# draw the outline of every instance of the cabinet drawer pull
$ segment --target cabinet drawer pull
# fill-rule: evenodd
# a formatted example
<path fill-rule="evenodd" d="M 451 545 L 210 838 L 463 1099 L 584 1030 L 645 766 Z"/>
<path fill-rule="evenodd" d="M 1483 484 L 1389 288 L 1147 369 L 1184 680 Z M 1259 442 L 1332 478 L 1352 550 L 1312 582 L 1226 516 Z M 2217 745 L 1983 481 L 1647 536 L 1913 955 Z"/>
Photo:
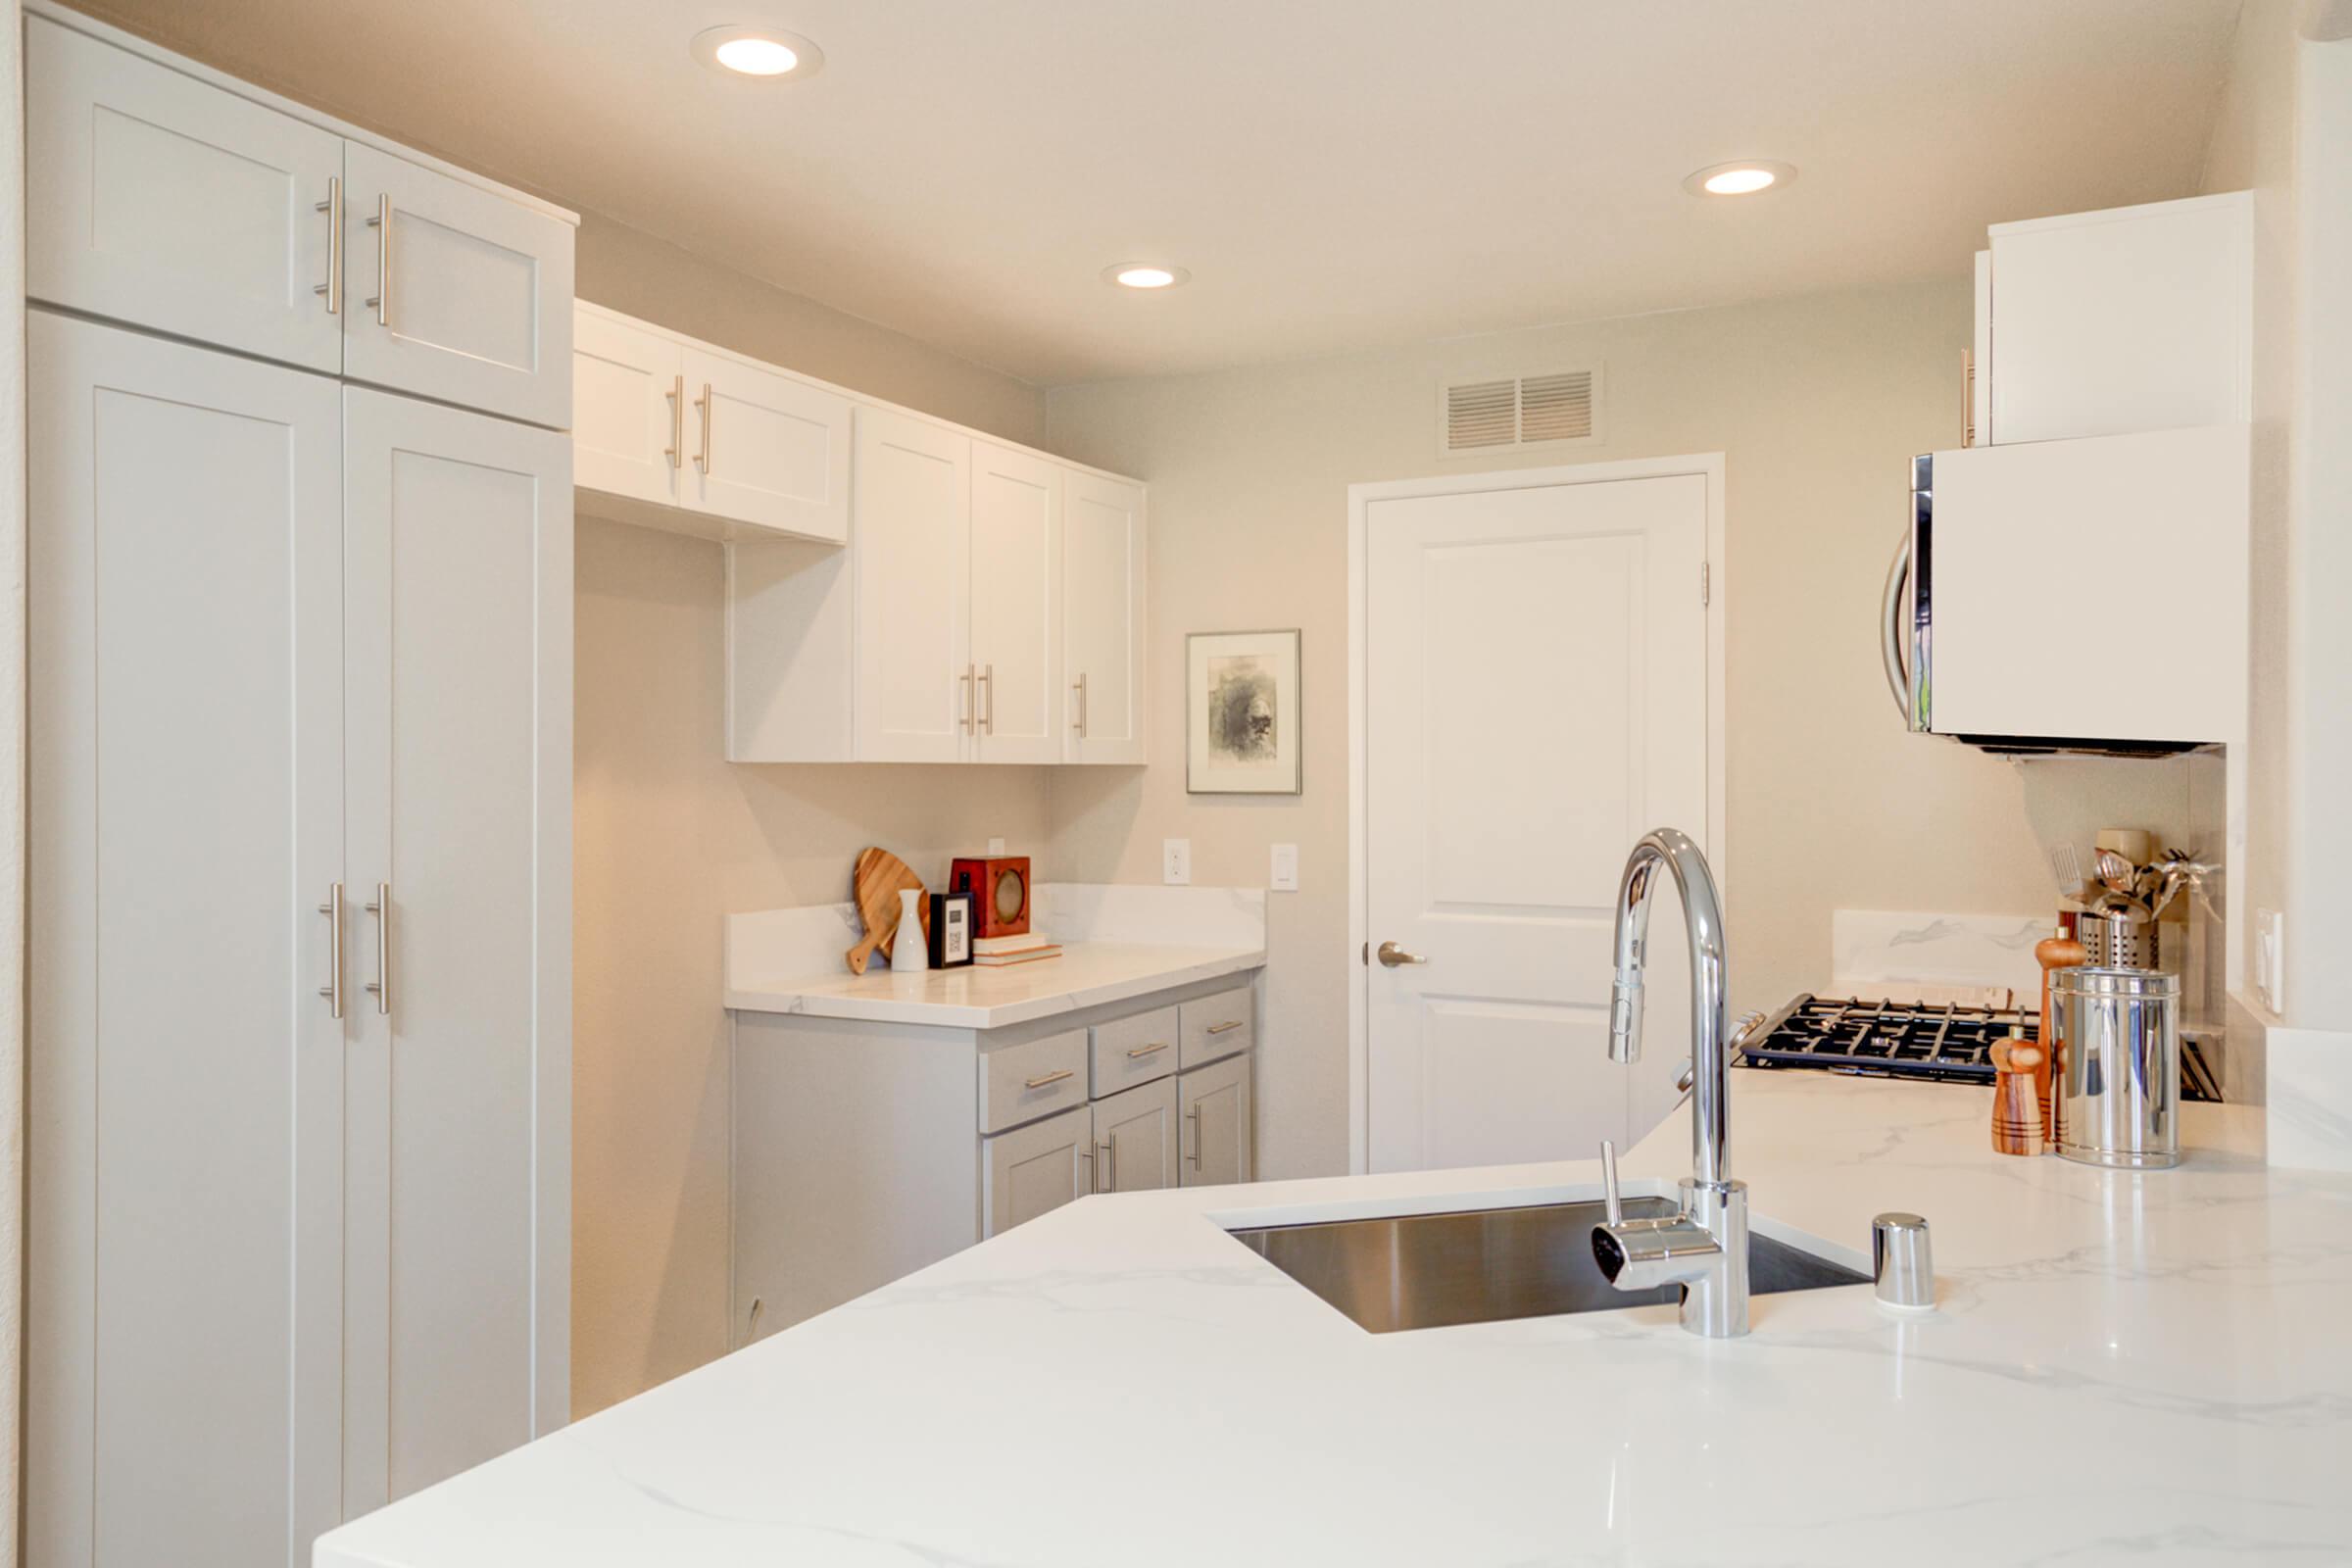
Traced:
<path fill-rule="evenodd" d="M 1061 1069 L 1024 1080 L 1026 1088 L 1033 1090 L 1074 1077 L 1074 1069 Z"/>
<path fill-rule="evenodd" d="M 1201 1167 L 1200 1107 L 1197 1102 L 1186 1110 L 1186 1119 L 1191 1124 L 1193 1136 L 1190 1162 L 1193 1169 L 1198 1172 Z"/>
<path fill-rule="evenodd" d="M 376 979 L 365 984 L 364 989 L 375 999 L 379 1013 L 389 1015 L 391 983 L 389 927 L 392 909 L 389 883 L 378 883 L 376 899 L 365 905 L 366 910 L 375 917 L 375 946 Z"/>
<path fill-rule="evenodd" d="M 1086 674 L 1082 672 L 1073 684 L 1073 690 L 1077 699 L 1073 725 L 1080 739 L 1088 738 L 1088 683 Z"/>
<path fill-rule="evenodd" d="M 378 325 L 388 327 L 391 311 L 392 273 L 392 199 L 387 192 L 379 194 L 378 215 L 367 220 L 368 226 L 377 229 L 379 275 L 378 294 L 365 303 L 375 311 Z"/>
<path fill-rule="evenodd" d="M 701 448 L 697 461 L 699 470 L 707 479 L 711 472 L 712 429 L 714 422 L 714 403 L 711 384 L 708 381 L 703 384 L 702 395 L 694 404 L 701 416 Z"/>
<path fill-rule="evenodd" d="M 324 296 L 326 313 L 331 316 L 339 315 L 342 309 L 343 207 L 341 179 L 330 175 L 327 199 L 316 205 L 315 210 L 327 215 L 329 225 L 328 272 L 326 282 L 316 287 L 314 292 Z"/>
<path fill-rule="evenodd" d="M 1097 1170 L 1102 1184 L 1099 1191 L 1117 1192 L 1114 1163 L 1115 1142 L 1106 1140 L 1098 1146 Z"/>
<path fill-rule="evenodd" d="M 1221 1035 L 1230 1032 L 1243 1026 L 1243 1020 L 1229 1020 L 1208 1026 L 1205 1032 L 1211 1036 Z"/>
<path fill-rule="evenodd" d="M 992 663 L 983 664 L 978 678 L 979 686 L 985 691 L 985 704 L 981 710 L 980 727 L 982 733 L 993 735 L 993 725 L 995 689 Z"/>
<path fill-rule="evenodd" d="M 1126 1052 L 1127 1056 L 1132 1059 L 1150 1055 L 1167 1049 L 1167 1042 L 1153 1042 L 1141 1047 L 1130 1049 Z"/>
<path fill-rule="evenodd" d="M 329 926 L 330 959 L 328 983 L 319 988 L 318 995 L 330 1002 L 330 1017 L 340 1020 L 344 1015 L 343 922 L 343 884 L 339 881 L 331 883 L 327 900 L 318 906 L 318 912 L 328 917 Z"/>
<path fill-rule="evenodd" d="M 682 467 L 683 421 L 686 405 L 684 375 L 680 373 L 673 378 L 673 387 L 669 395 L 671 406 L 671 430 L 670 441 L 663 454 L 672 468 L 676 469 Z"/>

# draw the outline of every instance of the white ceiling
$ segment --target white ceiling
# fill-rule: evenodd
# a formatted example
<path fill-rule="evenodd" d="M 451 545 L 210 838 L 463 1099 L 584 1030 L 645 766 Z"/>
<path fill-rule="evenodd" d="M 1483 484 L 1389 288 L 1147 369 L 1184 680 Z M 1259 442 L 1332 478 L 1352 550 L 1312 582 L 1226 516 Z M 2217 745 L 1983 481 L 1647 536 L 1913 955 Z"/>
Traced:
<path fill-rule="evenodd" d="M 87 0 L 90 8 L 177 48 L 470 166 L 656 233 L 767 280 L 1040 384 L 1178 371 L 1561 321 L 1963 272 L 1987 221 L 2171 197 L 2193 191 L 2241 0 Z M 704 25 L 760 20 L 808 34 L 828 56 L 820 74 L 788 85 L 722 78 L 690 61 L 686 41 Z M 1788 190 L 1742 202 L 1686 196 L 1687 172 L 1740 156 L 1788 160 L 1802 172 Z M 1146 257 L 1190 267 L 1190 286 L 1148 297 L 1104 285 L 1102 267 Z"/>

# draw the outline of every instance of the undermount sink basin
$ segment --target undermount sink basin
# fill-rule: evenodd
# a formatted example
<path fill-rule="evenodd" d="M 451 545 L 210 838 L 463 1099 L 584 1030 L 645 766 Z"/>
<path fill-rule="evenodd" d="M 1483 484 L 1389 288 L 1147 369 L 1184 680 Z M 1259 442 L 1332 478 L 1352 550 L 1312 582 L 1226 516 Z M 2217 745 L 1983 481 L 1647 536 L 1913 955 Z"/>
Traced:
<path fill-rule="evenodd" d="M 1592 1255 L 1591 1232 L 1606 1218 L 1603 1203 L 1590 1201 L 1238 1229 L 1229 1233 L 1362 1328 L 1379 1333 L 1619 1308 L 1679 1300 L 1680 1287 L 1622 1293 L 1607 1283 Z M 1751 1296 L 1867 1283 L 1867 1276 L 1751 1232 L 1749 1261 Z M 1671 1200 L 1628 1199 L 1623 1207 L 1630 1218 L 1674 1214 Z"/>

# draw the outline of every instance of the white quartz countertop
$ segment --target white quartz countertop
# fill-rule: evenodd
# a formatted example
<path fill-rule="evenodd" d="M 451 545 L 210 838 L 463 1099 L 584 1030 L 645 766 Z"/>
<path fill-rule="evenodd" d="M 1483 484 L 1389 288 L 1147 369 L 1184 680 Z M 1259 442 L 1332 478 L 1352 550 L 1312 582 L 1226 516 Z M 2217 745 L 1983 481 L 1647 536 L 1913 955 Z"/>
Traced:
<path fill-rule="evenodd" d="M 1078 943 L 1050 958 L 1001 967 L 975 966 L 899 974 L 880 959 L 862 977 L 848 974 L 790 982 L 756 982 L 726 990 L 725 1004 L 732 1009 L 803 1014 L 808 1016 L 986 1029 L 1034 1020 L 1263 967 L 1264 949 L 1119 943 Z"/>
<path fill-rule="evenodd" d="M 336 1531 L 319 1543 L 318 1568 L 610 1568 L 771 1565 L 1410 1564 L 1416 1565 L 2347 1562 L 2352 1547 L 2352 1178 L 2271 1171 L 2258 1156 L 2258 1110 L 2188 1106 L 2189 1161 L 2179 1170 L 2132 1175 L 1989 1153 L 1984 1090 L 1740 1070 L 1733 1075 L 1732 1173 L 1749 1182 L 1754 1228 L 1862 1265 L 1875 1211 L 1912 1208 L 1931 1221 L 1941 1308 L 1912 1319 L 1882 1312 L 1866 1286 L 1756 1298 L 1748 1339 L 1704 1342 L 1656 1307 L 1370 1336 L 1225 1234 L 1225 1226 L 1591 1198 L 1592 1162 L 1091 1197 Z M 1690 1165 L 1680 1115 L 1626 1157 L 1629 1191 L 1664 1192 Z"/>

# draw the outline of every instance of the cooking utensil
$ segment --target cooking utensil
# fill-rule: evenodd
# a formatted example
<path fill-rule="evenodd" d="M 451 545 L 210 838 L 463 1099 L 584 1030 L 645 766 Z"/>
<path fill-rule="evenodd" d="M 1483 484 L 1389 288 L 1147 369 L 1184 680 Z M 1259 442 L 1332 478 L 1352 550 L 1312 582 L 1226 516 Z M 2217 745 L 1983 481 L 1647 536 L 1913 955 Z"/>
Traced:
<path fill-rule="evenodd" d="M 889 957 L 901 919 L 901 892 L 910 889 L 920 893 L 925 884 L 901 858 L 877 847 L 869 847 L 859 855 L 853 877 L 853 899 L 863 922 L 865 935 L 844 956 L 853 974 L 862 975 L 876 949 Z M 916 900 L 923 940 L 927 944 L 929 917 L 928 901 Z"/>
<path fill-rule="evenodd" d="M 2081 859 L 2075 845 L 2067 842 L 2050 850 L 2050 859 L 2061 899 L 2080 903 L 2083 899 L 2085 891 Z"/>
<path fill-rule="evenodd" d="M 2100 850 L 2095 857 L 2094 864 L 2097 876 L 2102 884 L 2112 891 L 2129 894 L 2132 889 L 2136 868 L 2132 861 L 2114 850 Z"/>

